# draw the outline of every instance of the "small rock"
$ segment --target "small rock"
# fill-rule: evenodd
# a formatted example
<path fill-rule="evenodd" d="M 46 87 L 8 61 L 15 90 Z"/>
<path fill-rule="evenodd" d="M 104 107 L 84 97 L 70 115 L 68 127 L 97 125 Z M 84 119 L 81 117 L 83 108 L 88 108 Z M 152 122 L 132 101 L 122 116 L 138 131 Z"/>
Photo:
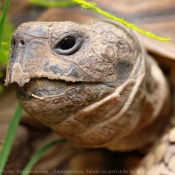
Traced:
<path fill-rule="evenodd" d="M 173 155 L 170 160 L 168 164 L 168 168 L 172 171 L 175 171 L 175 155 Z"/>
<path fill-rule="evenodd" d="M 151 168 L 155 162 L 155 158 L 154 154 L 149 154 L 144 161 L 145 165 L 145 166 L 147 170 Z"/>
<path fill-rule="evenodd" d="M 172 155 L 173 154 L 169 151 L 168 150 L 164 156 L 164 160 L 165 164 L 168 164 L 170 159 L 171 159 Z"/>
<path fill-rule="evenodd" d="M 166 144 L 165 143 L 160 145 L 156 148 L 155 153 L 155 163 L 157 163 L 161 161 L 162 160 L 166 150 Z"/>
<path fill-rule="evenodd" d="M 175 127 L 172 129 L 171 130 L 169 133 L 169 134 L 168 138 L 171 143 L 175 143 Z"/>

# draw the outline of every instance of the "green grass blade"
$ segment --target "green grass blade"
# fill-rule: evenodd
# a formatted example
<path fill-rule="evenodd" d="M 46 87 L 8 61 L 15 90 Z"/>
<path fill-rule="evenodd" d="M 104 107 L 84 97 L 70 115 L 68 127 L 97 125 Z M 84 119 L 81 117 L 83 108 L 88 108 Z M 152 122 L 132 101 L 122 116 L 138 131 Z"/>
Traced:
<path fill-rule="evenodd" d="M 17 128 L 22 114 L 22 108 L 18 105 L 13 116 L 8 129 L 4 142 L 2 148 L 0 155 L 0 170 L 3 170 L 8 158 L 13 142 Z M 0 175 L 2 175 L 2 171 L 0 171 Z"/>
<path fill-rule="evenodd" d="M 77 3 L 76 3 L 71 0 L 63 0 L 55 1 L 41 0 L 29 0 L 30 2 L 38 5 L 50 8 L 57 7 L 63 7 L 77 5 Z"/>
<path fill-rule="evenodd" d="M 159 36 L 157 36 L 154 34 L 148 31 L 146 31 L 137 27 L 136 25 L 128 22 L 122 18 L 119 18 L 112 14 L 103 10 L 96 6 L 96 4 L 92 2 L 88 2 L 84 0 L 72 0 L 75 2 L 81 5 L 83 7 L 81 8 L 88 9 L 86 8 L 90 9 L 95 12 L 104 16 L 108 18 L 119 22 L 123 24 L 129 28 L 130 28 L 137 31 L 138 32 L 147 36 L 154 39 L 162 41 L 169 41 L 172 39 L 168 38 L 164 38 Z"/>
<path fill-rule="evenodd" d="M 61 139 L 62 140 L 57 140 L 50 143 L 44 146 L 37 151 L 32 157 L 24 169 L 22 174 L 20 175 L 29 175 L 32 168 L 35 164 L 42 156 L 47 150 L 60 142 L 65 141 Z"/>
<path fill-rule="evenodd" d="M 2 37 L 4 25 L 8 10 L 9 6 L 10 0 L 6 0 L 5 5 L 1 19 L 0 24 L 0 54 L 1 52 L 1 47 Z"/>
<path fill-rule="evenodd" d="M 0 2 L 0 14 L 1 18 L 0 25 L 0 64 L 2 64 L 4 68 L 7 64 L 8 57 L 11 43 L 10 42 L 14 29 L 13 25 L 6 20 L 8 8 L 10 1 L 11 0 L 6 0 L 6 2 L 4 6 L 4 8 L 2 11 L 2 5 Z"/>

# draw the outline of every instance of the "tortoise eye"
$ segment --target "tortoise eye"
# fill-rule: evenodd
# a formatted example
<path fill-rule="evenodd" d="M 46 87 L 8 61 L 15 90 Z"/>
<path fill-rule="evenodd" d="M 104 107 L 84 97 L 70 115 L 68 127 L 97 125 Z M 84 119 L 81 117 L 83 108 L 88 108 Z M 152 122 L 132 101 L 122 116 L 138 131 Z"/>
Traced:
<path fill-rule="evenodd" d="M 54 46 L 55 51 L 59 54 L 64 55 L 70 55 L 76 52 L 80 47 L 82 42 L 82 38 L 76 34 L 71 34 L 68 36 L 64 36 L 63 39 L 61 39 L 57 40 L 56 44 Z"/>
<path fill-rule="evenodd" d="M 67 36 L 69 37 L 65 37 L 62 41 L 61 40 L 57 47 L 61 48 L 59 49 L 67 50 L 71 48 L 75 45 L 76 41 L 74 37 L 70 36 Z"/>

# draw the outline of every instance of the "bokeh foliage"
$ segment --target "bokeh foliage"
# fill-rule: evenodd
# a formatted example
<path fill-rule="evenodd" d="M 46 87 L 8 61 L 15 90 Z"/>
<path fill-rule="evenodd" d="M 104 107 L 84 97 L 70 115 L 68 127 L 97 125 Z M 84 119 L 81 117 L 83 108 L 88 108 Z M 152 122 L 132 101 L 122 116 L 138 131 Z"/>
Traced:
<path fill-rule="evenodd" d="M 4 13 L 3 12 L 4 8 L 2 4 L 0 4 L 0 20 L 1 18 L 0 25 L 0 78 L 4 77 L 3 72 L 7 64 L 8 57 L 10 48 L 11 38 L 13 34 L 14 30 L 14 29 L 13 25 L 9 22 L 8 21 L 7 17 L 7 13 L 2 14 Z M 2 84 L 0 84 L 0 93 L 2 92 L 3 88 Z M 4 23 L 3 21 L 4 19 Z"/>
<path fill-rule="evenodd" d="M 6 20 L 5 21 L 4 26 L 0 25 L 0 28 L 4 27 L 3 28 L 3 32 L 0 33 L 0 35 L 2 35 L 1 51 L 0 54 L 0 65 L 6 66 L 7 64 L 8 57 L 9 53 L 11 37 L 12 37 L 14 31 L 14 27 L 13 26 L 8 20 L 7 16 L 5 16 Z M 2 21 L 3 8 L 3 6 L 1 3 L 0 6 L 0 15 Z"/>
<path fill-rule="evenodd" d="M 7 64 L 8 57 L 10 48 L 11 39 L 14 29 L 12 24 L 11 24 L 6 20 L 4 27 L 4 31 L 2 37 L 2 47 L 0 55 L 0 64 L 2 64 L 4 66 L 8 65 Z"/>

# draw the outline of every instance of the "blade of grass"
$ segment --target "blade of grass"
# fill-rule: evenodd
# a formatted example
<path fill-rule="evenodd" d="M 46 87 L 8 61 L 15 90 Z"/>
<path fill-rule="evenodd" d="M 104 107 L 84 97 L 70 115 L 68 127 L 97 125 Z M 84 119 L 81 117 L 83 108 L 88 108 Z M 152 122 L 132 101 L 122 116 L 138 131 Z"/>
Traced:
<path fill-rule="evenodd" d="M 10 45 L 11 45 L 10 41 L 13 34 L 14 29 L 13 25 L 9 22 L 8 23 L 7 16 L 7 12 L 9 4 L 9 0 L 7 3 L 7 0 L 5 6 L 4 4 L 4 9 L 2 9 L 2 5 L 0 2 L 0 15 L 2 19 L 1 18 L 0 25 L 0 64 L 2 64 L 4 68 L 7 64 L 7 62 L 10 49 Z"/>
<path fill-rule="evenodd" d="M 1 49 L 2 37 L 4 25 L 7 14 L 7 13 L 9 6 L 10 0 L 6 0 L 5 3 L 4 9 L 3 12 L 0 23 L 0 52 L 1 54 Z"/>
<path fill-rule="evenodd" d="M 22 114 L 22 108 L 18 105 L 13 116 L 8 129 L 5 139 L 3 144 L 2 149 L 0 153 L 0 170 L 3 170 L 7 160 L 10 153 L 10 152 L 13 142 L 17 128 Z M 2 171 L 0 171 L 0 175 L 2 175 Z"/>
<path fill-rule="evenodd" d="M 72 0 L 75 2 L 81 5 L 82 7 L 82 8 L 86 9 L 90 9 L 96 13 L 100 14 L 110 19 L 117 21 L 121 23 L 129 28 L 130 28 L 134 30 L 151 38 L 162 41 L 169 41 L 172 39 L 168 38 L 162 38 L 164 37 L 157 36 L 154 34 L 148 31 L 146 31 L 137 27 L 135 24 L 130 23 L 122 18 L 119 18 L 112 14 L 108 12 L 103 10 L 96 6 L 97 5 L 93 2 L 88 2 L 84 0 Z"/>
<path fill-rule="evenodd" d="M 37 151 L 32 157 L 28 163 L 25 167 L 23 171 L 21 172 L 24 172 L 20 175 L 29 175 L 31 171 L 32 168 L 35 164 L 42 156 L 47 150 L 60 142 L 64 141 L 66 140 L 60 139 L 62 140 L 57 140 L 50 143 L 44 146 Z"/>
<path fill-rule="evenodd" d="M 77 3 L 76 3 L 71 0 L 65 0 L 55 1 L 41 0 L 29 0 L 30 2 L 38 5 L 50 8 L 57 7 L 63 7 L 77 5 Z"/>

